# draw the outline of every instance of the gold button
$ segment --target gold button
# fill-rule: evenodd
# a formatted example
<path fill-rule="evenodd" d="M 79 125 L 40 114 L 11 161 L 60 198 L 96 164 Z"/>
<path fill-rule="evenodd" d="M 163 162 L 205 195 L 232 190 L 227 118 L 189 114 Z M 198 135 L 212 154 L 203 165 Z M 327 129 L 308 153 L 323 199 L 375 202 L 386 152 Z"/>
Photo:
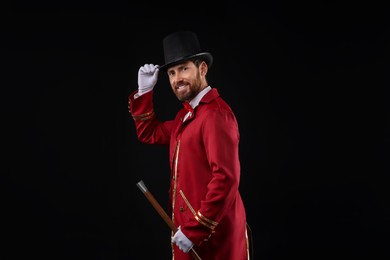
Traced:
<path fill-rule="evenodd" d="M 180 208 L 181 213 L 182 212 L 184 212 L 184 207 L 182 205 Z"/>

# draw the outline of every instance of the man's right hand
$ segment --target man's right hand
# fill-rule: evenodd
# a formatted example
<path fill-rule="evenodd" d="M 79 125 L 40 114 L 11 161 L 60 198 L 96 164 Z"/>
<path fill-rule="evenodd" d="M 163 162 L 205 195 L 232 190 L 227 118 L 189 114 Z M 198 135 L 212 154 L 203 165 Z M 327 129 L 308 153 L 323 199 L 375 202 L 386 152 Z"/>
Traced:
<path fill-rule="evenodd" d="M 159 65 L 150 64 L 146 64 L 143 66 L 141 66 L 138 72 L 138 94 L 139 96 L 144 94 L 152 90 L 157 82 L 159 69 Z"/>

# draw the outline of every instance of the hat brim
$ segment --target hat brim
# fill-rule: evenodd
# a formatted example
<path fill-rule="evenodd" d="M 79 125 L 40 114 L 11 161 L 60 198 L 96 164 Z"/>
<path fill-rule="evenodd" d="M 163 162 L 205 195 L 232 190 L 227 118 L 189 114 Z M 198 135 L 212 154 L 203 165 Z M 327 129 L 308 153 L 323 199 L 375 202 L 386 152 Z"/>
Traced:
<path fill-rule="evenodd" d="M 213 62 L 213 56 L 210 54 L 212 53 L 204 52 L 197 54 L 185 57 L 183 57 L 174 61 L 169 62 L 159 67 L 159 69 L 166 70 L 170 67 L 189 60 L 195 58 L 204 59 L 208 66 L 210 68 Z"/>

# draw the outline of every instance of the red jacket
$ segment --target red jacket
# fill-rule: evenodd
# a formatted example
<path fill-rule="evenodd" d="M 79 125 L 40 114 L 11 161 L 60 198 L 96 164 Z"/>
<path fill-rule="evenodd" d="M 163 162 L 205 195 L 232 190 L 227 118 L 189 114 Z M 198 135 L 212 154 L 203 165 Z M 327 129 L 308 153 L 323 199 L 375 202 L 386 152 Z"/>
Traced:
<path fill-rule="evenodd" d="M 134 120 L 138 137 L 141 142 L 151 144 L 162 144 L 169 145 L 170 149 L 171 181 L 170 190 L 170 211 L 175 227 L 181 226 L 182 231 L 194 244 L 193 248 L 202 260 L 238 260 L 249 259 L 249 246 L 246 227 L 246 215 L 244 205 L 239 192 L 240 174 L 239 145 L 240 134 L 235 116 L 228 104 L 219 95 L 217 89 L 212 88 L 202 99 L 194 111 L 193 115 L 183 123 L 182 119 L 187 112 L 184 108 L 179 111 L 174 120 L 162 122 L 156 118 L 153 108 L 153 91 L 134 99 L 135 92 L 129 96 L 130 104 L 130 111 Z M 177 260 L 192 259 L 188 253 L 184 253 L 177 247 L 173 245 L 173 259 Z"/>

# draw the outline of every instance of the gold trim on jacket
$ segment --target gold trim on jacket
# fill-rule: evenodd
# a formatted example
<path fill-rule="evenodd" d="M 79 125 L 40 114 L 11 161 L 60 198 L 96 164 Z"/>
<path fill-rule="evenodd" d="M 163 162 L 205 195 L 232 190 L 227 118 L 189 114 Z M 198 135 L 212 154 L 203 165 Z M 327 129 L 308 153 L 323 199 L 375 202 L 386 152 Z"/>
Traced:
<path fill-rule="evenodd" d="M 133 119 L 136 121 L 143 121 L 148 120 L 154 117 L 155 115 L 154 110 L 153 110 L 149 111 L 149 112 L 137 115 L 132 115 Z"/>

